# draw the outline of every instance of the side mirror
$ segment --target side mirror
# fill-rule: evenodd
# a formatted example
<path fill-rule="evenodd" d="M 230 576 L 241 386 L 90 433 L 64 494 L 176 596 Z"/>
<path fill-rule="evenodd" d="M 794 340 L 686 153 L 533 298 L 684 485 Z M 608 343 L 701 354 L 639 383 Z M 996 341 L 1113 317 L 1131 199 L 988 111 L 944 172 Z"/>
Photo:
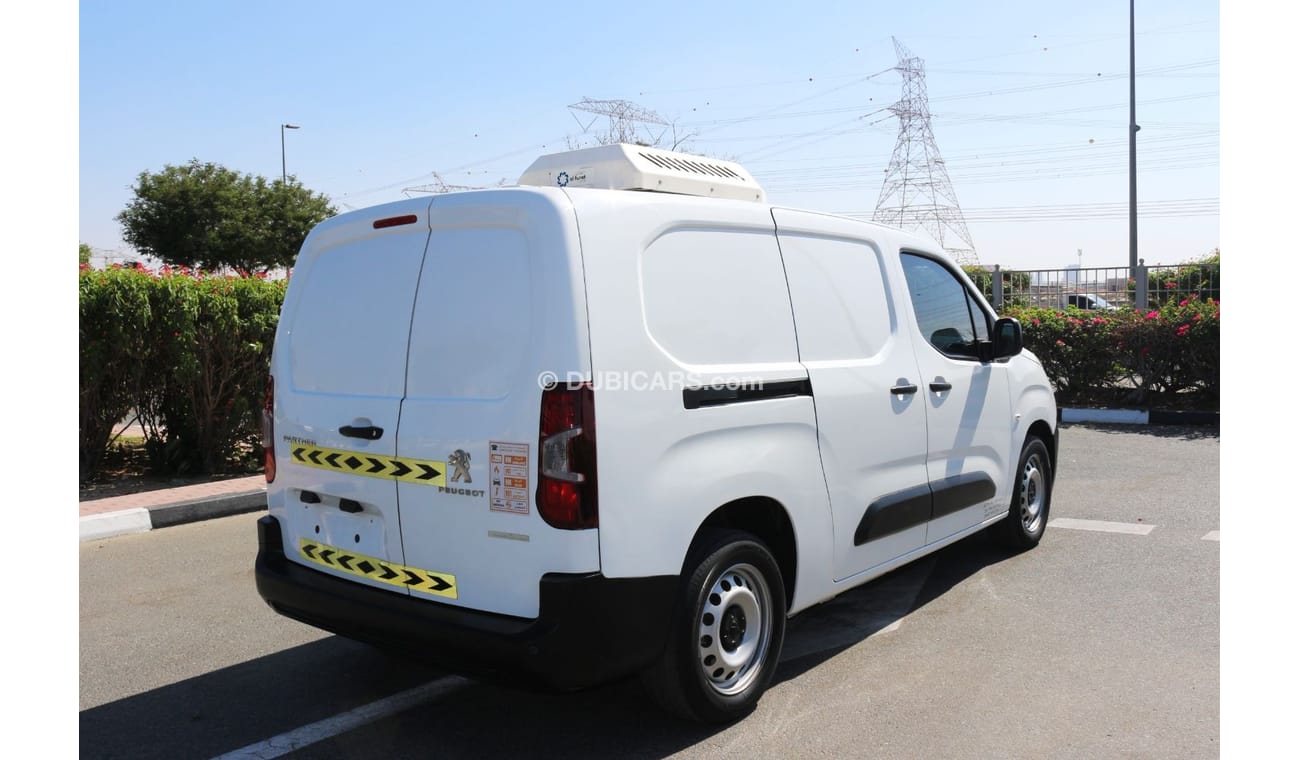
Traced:
<path fill-rule="evenodd" d="M 1019 354 L 1023 348 L 1023 337 L 1022 328 L 1017 319 L 1007 317 L 998 319 L 994 324 L 993 335 L 993 359 L 1012 357 Z"/>

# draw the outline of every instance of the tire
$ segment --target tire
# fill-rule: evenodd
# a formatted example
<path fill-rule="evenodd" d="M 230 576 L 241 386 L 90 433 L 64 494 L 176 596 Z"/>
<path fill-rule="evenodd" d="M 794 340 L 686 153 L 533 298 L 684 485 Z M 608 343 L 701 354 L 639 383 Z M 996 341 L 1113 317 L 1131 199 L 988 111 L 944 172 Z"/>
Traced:
<path fill-rule="evenodd" d="M 1022 551 L 1033 548 L 1040 542 L 1049 518 L 1053 480 L 1049 451 L 1043 440 L 1037 437 L 1028 437 L 1020 455 L 1009 513 L 1006 519 L 995 526 L 995 533 L 1001 543 L 1009 548 Z"/>
<path fill-rule="evenodd" d="M 666 648 L 658 661 L 641 676 L 649 694 L 665 709 L 687 719 L 712 724 L 733 721 L 750 713 L 773 678 L 783 644 L 787 608 L 783 579 L 772 553 L 760 539 L 746 532 L 731 530 L 708 533 L 700 539 L 687 558 Z"/>

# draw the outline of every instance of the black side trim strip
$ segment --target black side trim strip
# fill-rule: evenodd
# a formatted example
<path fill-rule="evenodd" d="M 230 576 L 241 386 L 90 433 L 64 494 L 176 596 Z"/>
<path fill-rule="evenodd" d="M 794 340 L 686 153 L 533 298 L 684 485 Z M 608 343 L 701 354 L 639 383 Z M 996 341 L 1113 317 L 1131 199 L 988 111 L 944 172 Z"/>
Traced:
<path fill-rule="evenodd" d="M 932 520 L 994 498 L 996 491 L 995 482 L 985 473 L 966 473 L 930 483 L 934 498 Z"/>
<path fill-rule="evenodd" d="M 706 407 L 770 399 L 803 396 L 813 397 L 813 393 L 810 379 L 804 378 L 799 380 L 773 381 L 754 385 L 732 386 L 707 386 L 683 389 L 683 404 L 686 409 L 691 410 Z"/>
<path fill-rule="evenodd" d="M 853 545 L 860 546 L 870 541 L 890 535 L 924 523 L 930 519 L 933 498 L 929 484 L 909 488 L 883 497 L 869 505 L 855 532 Z"/>

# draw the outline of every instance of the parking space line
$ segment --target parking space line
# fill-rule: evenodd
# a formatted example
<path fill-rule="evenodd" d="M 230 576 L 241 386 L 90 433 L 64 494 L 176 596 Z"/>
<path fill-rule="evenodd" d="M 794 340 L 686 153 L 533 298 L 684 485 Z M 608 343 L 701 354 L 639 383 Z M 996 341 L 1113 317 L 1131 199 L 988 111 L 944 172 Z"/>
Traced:
<path fill-rule="evenodd" d="M 321 741 L 406 710 L 428 700 L 458 689 L 469 682 L 463 678 L 451 676 L 431 682 L 293 730 L 222 755 L 213 760 L 267 760 L 285 755 Z"/>
<path fill-rule="evenodd" d="M 1216 530 L 1208 533 L 1202 537 L 1202 540 L 1213 541 L 1217 542 L 1220 541 L 1220 530 Z"/>
<path fill-rule="evenodd" d="M 1152 525 L 1069 518 L 1057 518 L 1050 520 L 1047 527 L 1052 527 L 1077 530 L 1142 535 L 1148 535 L 1156 526 Z"/>

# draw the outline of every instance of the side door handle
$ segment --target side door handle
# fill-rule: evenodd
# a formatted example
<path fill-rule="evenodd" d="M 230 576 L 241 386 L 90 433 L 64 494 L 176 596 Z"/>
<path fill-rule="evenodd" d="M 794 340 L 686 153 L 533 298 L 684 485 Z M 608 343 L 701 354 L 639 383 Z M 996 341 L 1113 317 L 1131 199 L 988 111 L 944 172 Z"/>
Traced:
<path fill-rule="evenodd" d="M 948 391 L 952 389 L 951 383 L 946 382 L 938 380 L 929 384 L 930 391 L 938 393 Z"/>
<path fill-rule="evenodd" d="M 914 394 L 918 391 L 918 387 L 914 384 L 910 384 L 906 385 L 896 385 L 890 389 L 891 394 L 896 395 L 910 395 Z"/>
<path fill-rule="evenodd" d="M 346 437 L 360 438 L 367 440 L 377 440 L 383 436 L 383 428 L 375 426 L 363 426 L 357 427 L 346 425 L 339 428 L 339 433 Z"/>

